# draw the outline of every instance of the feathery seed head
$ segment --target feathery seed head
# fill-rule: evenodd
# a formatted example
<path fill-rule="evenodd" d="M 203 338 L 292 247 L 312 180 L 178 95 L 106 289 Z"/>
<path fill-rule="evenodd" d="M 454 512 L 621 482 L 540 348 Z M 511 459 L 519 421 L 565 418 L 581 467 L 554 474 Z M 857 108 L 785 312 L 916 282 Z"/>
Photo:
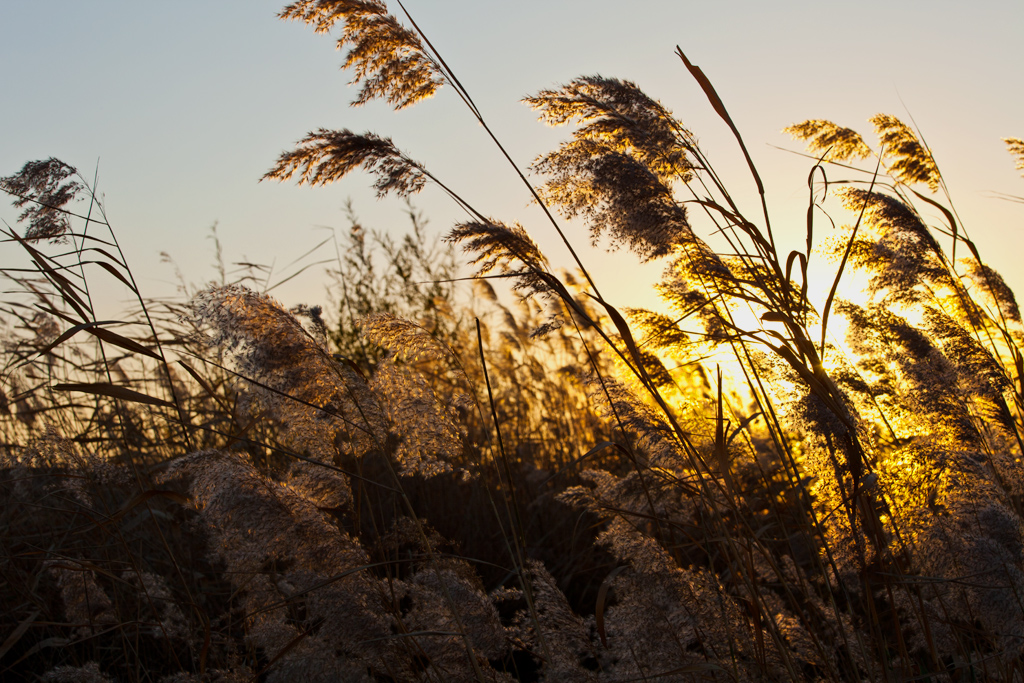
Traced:
<path fill-rule="evenodd" d="M 362 380 L 349 367 L 336 363 L 318 338 L 307 331 L 296 317 L 271 298 L 237 285 L 210 288 L 196 296 L 190 304 L 189 322 L 195 326 L 201 343 L 223 354 L 234 366 L 240 377 L 247 401 L 242 403 L 255 415 L 265 413 L 290 426 L 286 433 L 297 451 L 307 450 L 321 459 L 331 459 L 336 438 L 345 437 L 347 446 L 359 453 L 385 432 L 379 405 Z"/>
<path fill-rule="evenodd" d="M 397 358 L 414 362 L 422 360 L 435 360 L 445 356 L 449 351 L 424 328 L 411 321 L 397 317 L 389 313 L 383 312 L 370 314 L 359 321 L 362 336 L 370 342 L 388 350 Z"/>
<path fill-rule="evenodd" d="M 79 624 L 78 632 L 83 637 L 88 637 L 102 626 L 108 626 L 116 621 L 113 602 L 97 581 L 95 573 L 87 564 L 68 560 L 68 561 L 51 561 L 48 566 L 49 571 L 56 579 L 63 603 L 65 618 L 70 622 Z"/>
<path fill-rule="evenodd" d="M 1009 138 L 1002 138 L 1007 145 L 1008 151 L 1015 157 L 1016 163 L 1015 168 L 1022 171 L 1022 175 L 1024 175 L 1024 139 L 1011 137 Z"/>
<path fill-rule="evenodd" d="M 321 128 L 314 133 L 307 134 L 294 150 L 282 153 L 274 166 L 262 178 L 285 181 L 299 174 L 298 184 L 326 185 L 338 180 L 359 167 L 377 176 L 374 186 L 381 197 L 393 191 L 404 197 L 419 192 L 429 177 L 421 165 L 405 156 L 390 140 L 370 133 L 359 135 L 348 130 L 334 131 Z"/>
<path fill-rule="evenodd" d="M 668 185 L 635 156 L 613 150 L 601 143 L 585 139 L 571 141 L 534 164 L 534 170 L 553 176 L 542 191 L 547 200 L 560 206 L 568 217 L 582 216 L 588 220 L 595 243 L 605 231 L 611 236 L 613 247 L 624 243 L 644 261 L 667 256 L 675 246 L 693 238 L 685 209 L 676 202 Z"/>
<path fill-rule="evenodd" d="M 999 272 L 975 259 L 964 259 L 959 262 L 963 269 L 964 274 L 962 278 L 966 279 L 974 285 L 972 293 L 972 298 L 991 301 L 995 306 L 999 314 L 1007 319 L 1020 325 L 1022 321 L 1019 307 L 1013 291 L 1007 284 Z"/>
<path fill-rule="evenodd" d="M 920 285 L 927 283 L 933 286 L 940 284 L 949 288 L 953 284 L 943 263 L 941 247 L 913 208 L 909 205 L 890 195 L 847 187 L 838 191 L 846 208 L 852 212 L 864 211 L 863 226 L 875 234 L 873 239 L 858 240 L 851 255 L 853 264 L 868 267 L 871 277 L 867 290 L 873 294 L 884 291 L 895 300 L 912 301 L 920 295 Z"/>
<path fill-rule="evenodd" d="M 486 276 L 496 271 L 514 279 L 513 288 L 527 296 L 552 293 L 555 279 L 548 271 L 547 259 L 525 229 L 519 224 L 508 225 L 495 221 L 473 221 L 456 225 L 444 239 L 449 242 L 462 244 L 464 252 L 476 254 L 470 264 L 478 266 L 478 276 Z"/>
<path fill-rule="evenodd" d="M 18 221 L 29 223 L 24 237 L 29 240 L 48 239 L 58 241 L 71 229 L 64 206 L 75 199 L 86 186 L 69 178 L 77 174 L 77 169 L 55 158 L 48 159 L 27 162 L 18 173 L 0 179 L 0 189 L 14 196 L 13 206 L 17 207 L 28 206 L 19 217 Z"/>
<path fill-rule="evenodd" d="M 102 673 L 97 662 L 91 661 L 80 667 L 68 665 L 57 666 L 43 675 L 41 679 L 44 683 L 113 683 L 112 679 Z"/>
<path fill-rule="evenodd" d="M 404 108 L 433 95 L 445 81 L 438 63 L 425 49 L 417 33 L 405 27 L 392 15 L 388 13 L 385 3 L 374 0 L 301 0 L 285 7 L 279 16 L 283 19 L 297 19 L 311 25 L 317 33 L 328 33 L 338 21 L 344 21 L 342 34 L 337 43 L 338 50 L 350 45 L 343 67 L 354 70 L 353 85 L 361 83 L 362 87 L 353 105 L 362 105 L 374 99 L 383 98 L 397 110 Z"/>
<path fill-rule="evenodd" d="M 938 168 L 930 152 L 907 125 L 894 116 L 883 114 L 877 114 L 870 119 L 887 154 L 896 160 L 888 171 L 899 181 L 907 184 L 925 183 L 933 192 L 938 189 L 941 178 Z"/>
<path fill-rule="evenodd" d="M 626 312 L 631 322 L 645 334 L 644 345 L 657 349 L 663 349 L 668 350 L 685 348 L 693 343 L 689 335 L 679 327 L 678 322 L 665 314 L 644 309 L 628 308 Z"/>
<path fill-rule="evenodd" d="M 300 0 L 286 6 L 278 15 L 280 19 L 300 20 L 314 27 L 316 33 L 328 33 L 338 21 L 351 17 L 370 14 L 386 14 L 386 5 L 376 0 Z"/>
<path fill-rule="evenodd" d="M 692 136 L 661 104 L 649 98 L 634 83 L 595 76 L 579 78 L 557 90 L 545 90 L 525 101 L 541 113 L 541 119 L 554 126 L 577 121 L 581 124 L 570 141 L 563 143 L 558 150 L 539 158 L 532 166 L 534 170 L 550 177 L 542 191 L 548 201 L 560 206 L 568 217 L 583 215 L 590 223 L 595 242 L 605 231 L 611 236 L 613 246 L 625 244 L 645 261 L 668 255 L 675 245 L 692 238 L 685 210 L 673 199 L 671 185 L 678 180 L 686 183 L 693 175 L 689 152 L 696 147 Z"/>
<path fill-rule="evenodd" d="M 455 411 L 444 403 L 421 374 L 386 361 L 379 364 L 370 385 L 382 399 L 381 403 L 390 422 L 391 432 L 397 439 L 395 454 L 401 474 L 428 477 L 452 471 L 450 463 L 464 450 Z"/>
<path fill-rule="evenodd" d="M 815 153 L 829 151 L 826 160 L 837 162 L 865 158 L 871 155 L 871 150 L 856 131 L 838 125 L 830 121 L 811 119 L 788 127 L 782 130 L 795 139 L 807 141 L 807 147 L 810 152 Z"/>
<path fill-rule="evenodd" d="M 525 102 L 540 113 L 540 119 L 553 127 L 577 121 L 581 126 L 573 133 L 576 139 L 602 143 L 608 149 L 636 156 L 666 183 L 675 178 L 685 181 L 689 179 L 693 167 L 687 152 L 696 145 L 692 134 L 659 102 L 650 98 L 633 82 L 599 76 L 584 76 L 556 90 L 542 90 L 536 96 L 524 98 Z"/>

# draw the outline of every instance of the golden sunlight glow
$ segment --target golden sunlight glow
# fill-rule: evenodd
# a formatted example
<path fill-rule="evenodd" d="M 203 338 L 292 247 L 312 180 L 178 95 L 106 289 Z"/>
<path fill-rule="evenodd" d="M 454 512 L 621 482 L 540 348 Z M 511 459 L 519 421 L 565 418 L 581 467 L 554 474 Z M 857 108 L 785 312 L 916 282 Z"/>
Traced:
<path fill-rule="evenodd" d="M 586 75 L 526 98 L 546 123 L 571 127 L 563 142 L 522 173 L 464 85 L 411 18 L 418 2 L 393 15 L 384 0 L 295 0 L 280 13 L 338 41 L 362 104 L 379 99 L 400 110 L 447 89 L 433 105 L 466 107 L 520 182 L 510 206 L 530 193 L 552 211 L 541 221 L 491 218 L 452 190 L 470 166 L 463 132 L 441 135 L 452 164 L 428 169 L 387 136 L 319 128 L 280 156 L 265 177 L 318 187 L 364 172 L 380 196 L 440 188 L 465 213 L 443 238 L 426 231 L 416 210 L 404 235 L 363 229 L 351 212 L 326 275 L 332 306 L 286 305 L 272 297 L 270 271 L 225 269 L 217 242 L 219 281 L 167 301 L 141 292 L 94 188 L 75 168 L 56 159 L 29 162 L 0 184 L 21 216 L 4 236 L 25 267 L 6 266 L 0 317 L 0 618 L 5 628 L 0 676 L 46 681 L 585 681 L 599 683 L 675 678 L 757 681 L 1019 681 L 1024 657 L 1024 324 L 1011 288 L 981 260 L 976 242 L 946 254 L 950 238 L 965 237 L 931 151 L 912 127 L 889 115 L 872 116 L 875 138 L 818 118 L 787 129 L 817 153 L 809 191 L 822 210 L 853 213 L 858 227 L 805 227 L 807 255 L 785 246 L 747 146 L 708 76 L 680 51 L 676 54 L 743 151 L 755 184 L 727 182 L 681 120 L 631 80 Z M 618 251 L 595 267 L 575 249 L 557 212 Z M 98 283 L 116 281 L 134 296 L 121 317 L 100 320 Z M 576 261 L 571 274 L 549 259 L 542 233 Z M 650 286 L 639 294 L 622 259 L 640 263 Z"/>

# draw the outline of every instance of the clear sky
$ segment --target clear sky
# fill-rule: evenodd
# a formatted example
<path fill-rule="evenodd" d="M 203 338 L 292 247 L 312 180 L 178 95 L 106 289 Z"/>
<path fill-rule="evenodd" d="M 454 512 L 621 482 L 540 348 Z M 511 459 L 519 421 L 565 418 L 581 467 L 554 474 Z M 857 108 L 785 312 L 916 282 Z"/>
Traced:
<path fill-rule="evenodd" d="M 379 102 L 356 110 L 347 104 L 355 95 L 332 39 L 275 18 L 280 0 L 180 0 L 171 4 L 116 0 L 5 2 L 0 32 L 4 101 L 0 113 L 0 176 L 16 172 L 26 160 L 58 156 L 91 178 L 97 164 L 107 212 L 146 295 L 169 293 L 174 270 L 160 263 L 159 252 L 168 251 L 194 283 L 213 278 L 208 230 L 216 220 L 229 259 L 285 264 L 324 238 L 317 226 L 346 227 L 341 207 L 349 196 L 366 225 L 399 233 L 406 228 L 399 200 L 376 201 L 366 176 L 356 175 L 330 188 L 312 188 L 257 182 L 279 154 L 312 128 L 344 128 L 385 134 L 487 213 L 528 227 L 556 265 L 569 262 L 520 184 L 450 89 L 398 114 Z M 880 111 L 915 119 L 937 157 L 962 218 L 987 260 L 1023 293 L 1024 206 L 991 197 L 995 191 L 1024 196 L 1024 185 L 1000 137 L 1024 137 L 1024 4 L 1018 0 L 862 2 L 583 0 L 408 0 L 407 5 L 522 166 L 557 143 L 567 131 L 545 129 L 519 99 L 585 73 L 628 78 L 662 101 L 695 132 L 727 182 L 753 212 L 757 199 L 734 143 L 672 51 L 677 44 L 706 72 L 729 108 L 765 178 L 776 226 L 798 246 L 802 237 L 808 162 L 770 146 L 802 149 L 779 130 L 805 118 L 827 118 L 869 134 L 868 117 Z M 584 253 L 614 304 L 636 303 L 661 268 L 640 270 L 629 253 Z M 415 200 L 440 233 L 461 217 L 440 191 L 429 189 Z M 311 272 L 275 293 L 290 303 L 323 300 L 323 278 Z M 588 242 L 584 226 L 574 226 L 569 233 L 581 247 Z M 0 216 L 13 224 L 17 211 L 4 204 Z"/>

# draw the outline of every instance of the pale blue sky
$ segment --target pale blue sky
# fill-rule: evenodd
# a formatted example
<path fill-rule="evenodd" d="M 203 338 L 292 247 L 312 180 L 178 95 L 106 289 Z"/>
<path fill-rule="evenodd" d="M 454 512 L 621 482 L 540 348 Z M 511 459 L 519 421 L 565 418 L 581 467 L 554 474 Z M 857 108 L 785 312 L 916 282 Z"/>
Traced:
<path fill-rule="evenodd" d="M 385 134 L 490 215 L 531 228 L 555 264 L 568 261 L 520 185 L 450 90 L 399 114 L 378 103 L 356 110 L 346 105 L 355 96 L 331 39 L 274 17 L 283 3 L 275 0 L 180 0 L 174 3 L 52 0 L 5 3 L 0 33 L 4 102 L 0 114 L 0 175 L 16 172 L 26 160 L 57 156 L 91 177 L 98 158 L 107 209 L 146 295 L 167 294 L 174 272 L 158 262 L 160 250 L 174 255 L 190 280 L 200 282 L 213 277 L 208 229 L 217 220 L 227 256 L 283 265 L 323 238 L 318 225 L 346 226 L 340 208 L 349 196 L 366 225 L 398 232 L 405 228 L 400 201 L 376 202 L 367 177 L 357 175 L 333 187 L 312 189 L 257 181 L 278 155 L 311 128 L 348 128 Z M 554 146 L 566 131 L 545 129 L 519 101 L 520 97 L 591 72 L 631 79 L 672 109 L 701 139 L 709 156 L 751 210 L 756 199 L 732 140 L 672 51 L 677 43 L 711 78 L 743 133 L 767 185 L 776 225 L 798 245 L 802 237 L 808 163 L 768 145 L 800 149 L 779 132 L 784 126 L 808 118 L 827 118 L 869 134 L 867 117 L 877 112 L 912 114 L 933 148 L 966 226 L 991 264 L 1022 290 L 1023 206 L 989 197 L 993 191 L 1024 195 L 1024 184 L 999 138 L 1024 135 L 1023 2 L 677 2 L 408 0 L 408 6 L 522 166 Z M 661 268 L 640 270 L 631 254 L 584 254 L 616 304 L 633 304 Z M 416 200 L 439 232 L 461 217 L 439 191 L 429 189 Z M 276 293 L 288 302 L 322 300 L 322 278 L 311 273 Z M 569 231 L 581 247 L 587 240 L 583 226 Z M 17 212 L 4 203 L 0 216 L 12 224 Z"/>

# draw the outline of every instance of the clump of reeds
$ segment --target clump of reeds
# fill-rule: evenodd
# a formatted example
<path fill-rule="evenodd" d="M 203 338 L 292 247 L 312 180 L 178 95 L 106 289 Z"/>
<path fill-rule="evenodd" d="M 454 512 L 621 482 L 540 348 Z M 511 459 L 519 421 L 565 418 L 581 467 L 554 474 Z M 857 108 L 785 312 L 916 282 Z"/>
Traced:
<path fill-rule="evenodd" d="M 540 187 L 512 166 L 564 240 L 554 209 L 587 222 L 593 234 L 667 266 L 659 289 L 671 313 L 612 307 L 567 240 L 577 275 L 555 271 L 523 225 L 486 216 L 385 137 L 319 129 L 282 156 L 266 177 L 324 185 L 362 167 L 382 194 L 409 195 L 436 183 L 470 214 L 441 244 L 430 243 L 414 210 L 410 235 L 400 243 L 361 227 L 353 215 L 332 276 L 337 316 L 312 306 L 291 307 L 225 276 L 184 303 L 147 301 L 140 293 L 90 185 L 57 159 L 31 163 L 0 184 L 24 210 L 25 234 L 7 233 L 23 247 L 33 266 L 4 273 L 23 292 L 7 305 L 2 455 L 1 674 L 31 680 L 291 681 L 1018 680 L 1024 677 L 1024 471 L 1024 326 L 1011 289 L 984 261 L 957 216 L 931 152 L 914 130 L 892 115 L 873 116 L 878 148 L 854 130 L 818 119 L 786 129 L 809 144 L 811 165 L 805 250 L 780 253 L 760 179 L 729 113 L 703 71 L 677 54 L 736 138 L 760 194 L 761 213 L 745 216 L 688 129 L 667 108 L 628 81 L 589 75 L 526 99 L 548 124 L 575 126 L 570 140 L 534 163 Z M 408 15 L 404 23 L 377 0 L 304 0 L 281 12 L 326 33 L 337 27 L 363 102 L 381 97 L 400 109 L 450 86 L 501 148 L 467 90 Z M 88 285 L 100 271 L 132 288 L 139 306 L 124 322 L 98 321 Z M 853 220 L 823 240 L 814 218 L 827 209 L 829 164 L 851 174 L 836 195 Z M 472 306 L 456 293 L 455 244 L 469 252 L 476 271 Z M 810 292 L 809 263 L 827 254 L 838 266 L 828 292 Z M 845 296 L 840 282 L 855 269 L 868 284 L 859 297 Z M 493 276 L 510 281 L 518 301 L 507 307 L 490 285 Z M 945 223 L 930 225 L 919 207 L 938 211 Z"/>

